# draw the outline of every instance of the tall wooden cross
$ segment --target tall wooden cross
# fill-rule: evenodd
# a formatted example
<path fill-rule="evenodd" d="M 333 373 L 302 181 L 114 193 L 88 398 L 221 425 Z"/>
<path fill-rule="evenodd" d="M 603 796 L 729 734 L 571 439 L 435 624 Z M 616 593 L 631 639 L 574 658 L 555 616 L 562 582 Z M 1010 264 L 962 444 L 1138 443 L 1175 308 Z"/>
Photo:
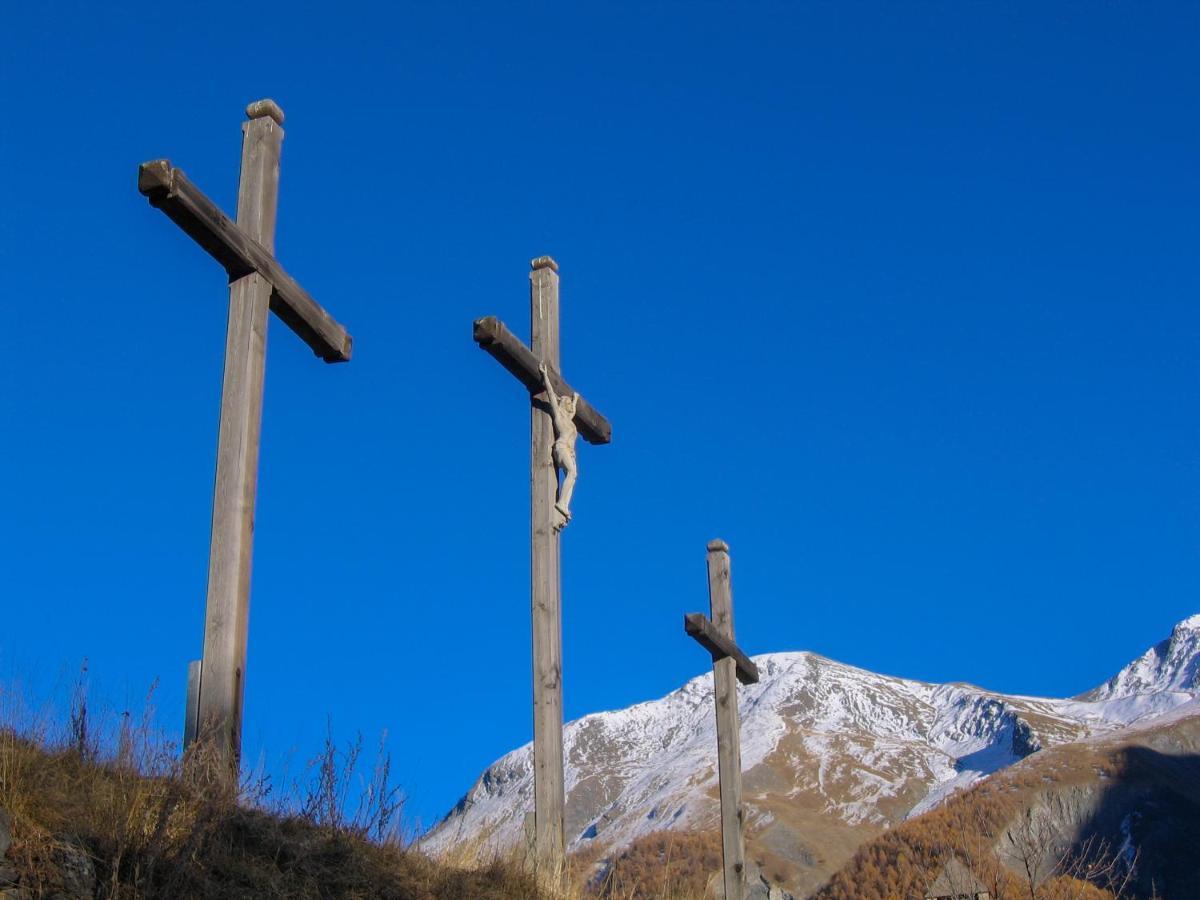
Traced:
<path fill-rule="evenodd" d="M 531 521 L 534 748 L 534 841 L 537 869 L 544 877 L 559 878 L 565 858 L 561 617 L 560 532 L 563 522 L 556 508 L 557 472 L 552 453 L 555 437 L 554 424 L 540 370 L 542 364 L 556 394 L 567 397 L 575 392 L 560 375 L 559 296 L 558 264 L 548 256 L 532 260 L 530 278 L 532 349 L 523 344 L 494 316 L 474 321 L 473 339 L 526 387 L 531 396 Z M 580 434 L 591 444 L 605 444 L 611 441 L 611 424 L 582 397 L 578 397 L 574 420 Z"/>
<path fill-rule="evenodd" d="M 236 222 L 231 220 L 168 160 L 155 160 L 139 166 L 138 189 L 224 267 L 229 277 L 229 307 L 212 522 L 203 657 L 200 665 L 190 667 L 189 706 L 184 736 L 210 740 L 219 765 L 218 776 L 228 785 L 236 785 L 240 751 L 248 624 L 252 545 L 263 392 L 268 309 L 274 312 L 327 363 L 347 361 L 351 357 L 352 338 L 279 264 L 273 254 L 283 121 L 283 111 L 270 99 L 249 104 L 245 114 Z"/>
<path fill-rule="evenodd" d="M 740 724 L 737 700 L 736 680 L 748 685 L 757 683 L 759 678 L 757 667 L 736 644 L 734 638 L 730 557 L 728 547 L 722 540 L 712 540 L 707 547 L 707 559 L 711 620 L 700 613 L 685 614 L 685 632 L 710 652 L 713 661 L 723 856 L 724 896 L 727 900 L 744 900 L 746 888 L 745 859 L 741 794 Z"/>

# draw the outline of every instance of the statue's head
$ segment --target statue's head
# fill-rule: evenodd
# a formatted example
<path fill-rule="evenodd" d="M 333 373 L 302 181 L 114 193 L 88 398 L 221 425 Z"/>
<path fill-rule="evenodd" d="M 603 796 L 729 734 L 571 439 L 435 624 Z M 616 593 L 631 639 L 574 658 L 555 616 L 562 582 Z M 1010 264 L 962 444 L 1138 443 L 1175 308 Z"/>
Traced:
<path fill-rule="evenodd" d="M 570 417 L 574 417 L 577 408 L 578 394 L 574 394 L 570 396 L 563 396 L 559 398 L 559 406 L 562 411 Z"/>

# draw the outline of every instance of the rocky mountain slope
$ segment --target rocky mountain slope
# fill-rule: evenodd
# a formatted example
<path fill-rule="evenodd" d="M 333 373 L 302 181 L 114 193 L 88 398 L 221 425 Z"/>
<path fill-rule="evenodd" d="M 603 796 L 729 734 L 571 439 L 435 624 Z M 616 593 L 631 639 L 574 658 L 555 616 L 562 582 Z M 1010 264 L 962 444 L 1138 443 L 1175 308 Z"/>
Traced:
<path fill-rule="evenodd" d="M 794 889 L 810 890 L 839 868 L 859 845 L 890 826 L 933 807 L 950 794 L 1023 759 L 1039 749 L 1117 733 L 1168 714 L 1200 713 L 1200 615 L 1181 621 L 1170 636 L 1097 689 L 1070 700 L 1003 695 L 966 684 L 937 685 L 876 674 L 806 652 L 756 656 L 762 680 L 741 692 L 744 797 L 751 850 L 767 868 L 781 872 Z M 718 820 L 712 676 L 706 673 L 659 700 L 581 718 L 566 726 L 567 831 L 570 849 L 615 850 L 656 829 L 712 828 Z M 467 838 L 504 847 L 521 841 L 526 810 L 532 809 L 531 747 L 526 745 L 495 762 L 423 843 L 433 853 Z"/>
<path fill-rule="evenodd" d="M 1052 897 L 1098 897 L 1069 879 L 1084 877 L 1125 897 L 1174 899 L 1200 897 L 1200 859 L 1195 852 L 1197 830 L 1200 826 L 1200 719 L 1195 701 L 1167 714 L 1109 735 L 1049 748 L 995 774 L 970 790 L 957 793 L 930 813 L 908 820 L 860 846 L 850 861 L 815 895 L 815 900 L 878 900 L 889 897 L 921 897 L 951 857 L 968 875 L 954 880 L 960 889 L 973 880 L 987 887 L 993 896 L 1028 897 L 1030 876 Z"/>

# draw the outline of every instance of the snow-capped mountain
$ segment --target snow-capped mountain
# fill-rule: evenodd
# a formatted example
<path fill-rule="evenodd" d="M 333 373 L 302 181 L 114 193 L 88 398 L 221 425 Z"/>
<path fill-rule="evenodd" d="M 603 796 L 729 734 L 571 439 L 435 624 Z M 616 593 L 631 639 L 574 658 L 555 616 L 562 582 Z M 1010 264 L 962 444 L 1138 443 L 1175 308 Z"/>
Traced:
<path fill-rule="evenodd" d="M 743 792 L 749 835 L 760 856 L 799 860 L 820 872 L 839 865 L 858 844 L 890 825 L 928 809 L 952 793 L 1044 747 L 1112 733 L 1192 704 L 1200 697 L 1200 618 L 1198 614 L 1178 624 L 1169 638 L 1126 667 L 1106 684 L 1073 700 L 1002 695 L 966 684 L 937 685 L 872 673 L 807 652 L 766 654 L 755 658 L 761 682 L 741 690 Z M 717 786 L 712 673 L 695 678 L 665 697 L 621 710 L 589 715 L 566 725 L 567 840 L 571 851 L 593 846 L 610 853 L 647 833 L 665 828 L 713 827 L 717 821 Z M 521 841 L 526 811 L 532 808 L 531 746 L 526 745 L 496 761 L 422 843 L 434 853 L 467 838 L 506 847 Z"/>
<path fill-rule="evenodd" d="M 1175 626 L 1170 637 L 1151 648 L 1103 685 L 1083 695 L 1082 700 L 1105 700 L 1170 691 L 1200 693 L 1200 613 L 1184 620 Z"/>

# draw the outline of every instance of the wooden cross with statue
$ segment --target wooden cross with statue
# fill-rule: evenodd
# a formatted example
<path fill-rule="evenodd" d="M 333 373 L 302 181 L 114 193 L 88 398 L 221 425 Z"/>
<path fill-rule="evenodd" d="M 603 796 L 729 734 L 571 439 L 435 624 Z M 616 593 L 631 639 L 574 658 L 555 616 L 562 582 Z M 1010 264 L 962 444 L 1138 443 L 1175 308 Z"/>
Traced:
<path fill-rule="evenodd" d="M 531 480 L 532 608 L 534 708 L 534 844 L 537 869 L 544 878 L 560 878 L 565 858 L 561 615 L 560 534 L 571 518 L 570 502 L 577 473 L 574 444 L 576 432 L 591 444 L 605 444 L 611 441 L 611 424 L 563 380 L 560 370 L 558 265 L 549 257 L 539 257 L 530 263 L 532 348 L 527 347 L 493 316 L 474 321 L 473 339 L 521 382 L 531 394 Z M 563 470 L 561 485 L 557 474 Z"/>
<path fill-rule="evenodd" d="M 273 252 L 284 114 L 272 100 L 260 100 L 246 107 L 236 222 L 232 221 L 168 160 L 155 160 L 139 166 L 138 189 L 224 267 L 229 277 L 229 307 L 212 522 L 203 658 L 189 667 L 188 708 L 185 723 L 185 745 L 200 737 L 210 742 L 218 761 L 217 776 L 226 786 L 236 787 L 240 751 L 248 624 L 252 546 L 262 408 L 268 311 L 273 311 L 328 364 L 350 359 L 352 338 L 276 261 Z"/>
<path fill-rule="evenodd" d="M 724 893 L 725 900 L 743 900 L 746 891 L 745 858 L 741 788 L 740 729 L 736 681 L 749 685 L 759 681 L 757 666 L 734 642 L 730 556 L 727 544 L 719 539 L 708 543 L 707 558 L 711 620 L 700 613 L 685 614 L 685 632 L 710 652 L 713 661 L 723 857 Z"/>

